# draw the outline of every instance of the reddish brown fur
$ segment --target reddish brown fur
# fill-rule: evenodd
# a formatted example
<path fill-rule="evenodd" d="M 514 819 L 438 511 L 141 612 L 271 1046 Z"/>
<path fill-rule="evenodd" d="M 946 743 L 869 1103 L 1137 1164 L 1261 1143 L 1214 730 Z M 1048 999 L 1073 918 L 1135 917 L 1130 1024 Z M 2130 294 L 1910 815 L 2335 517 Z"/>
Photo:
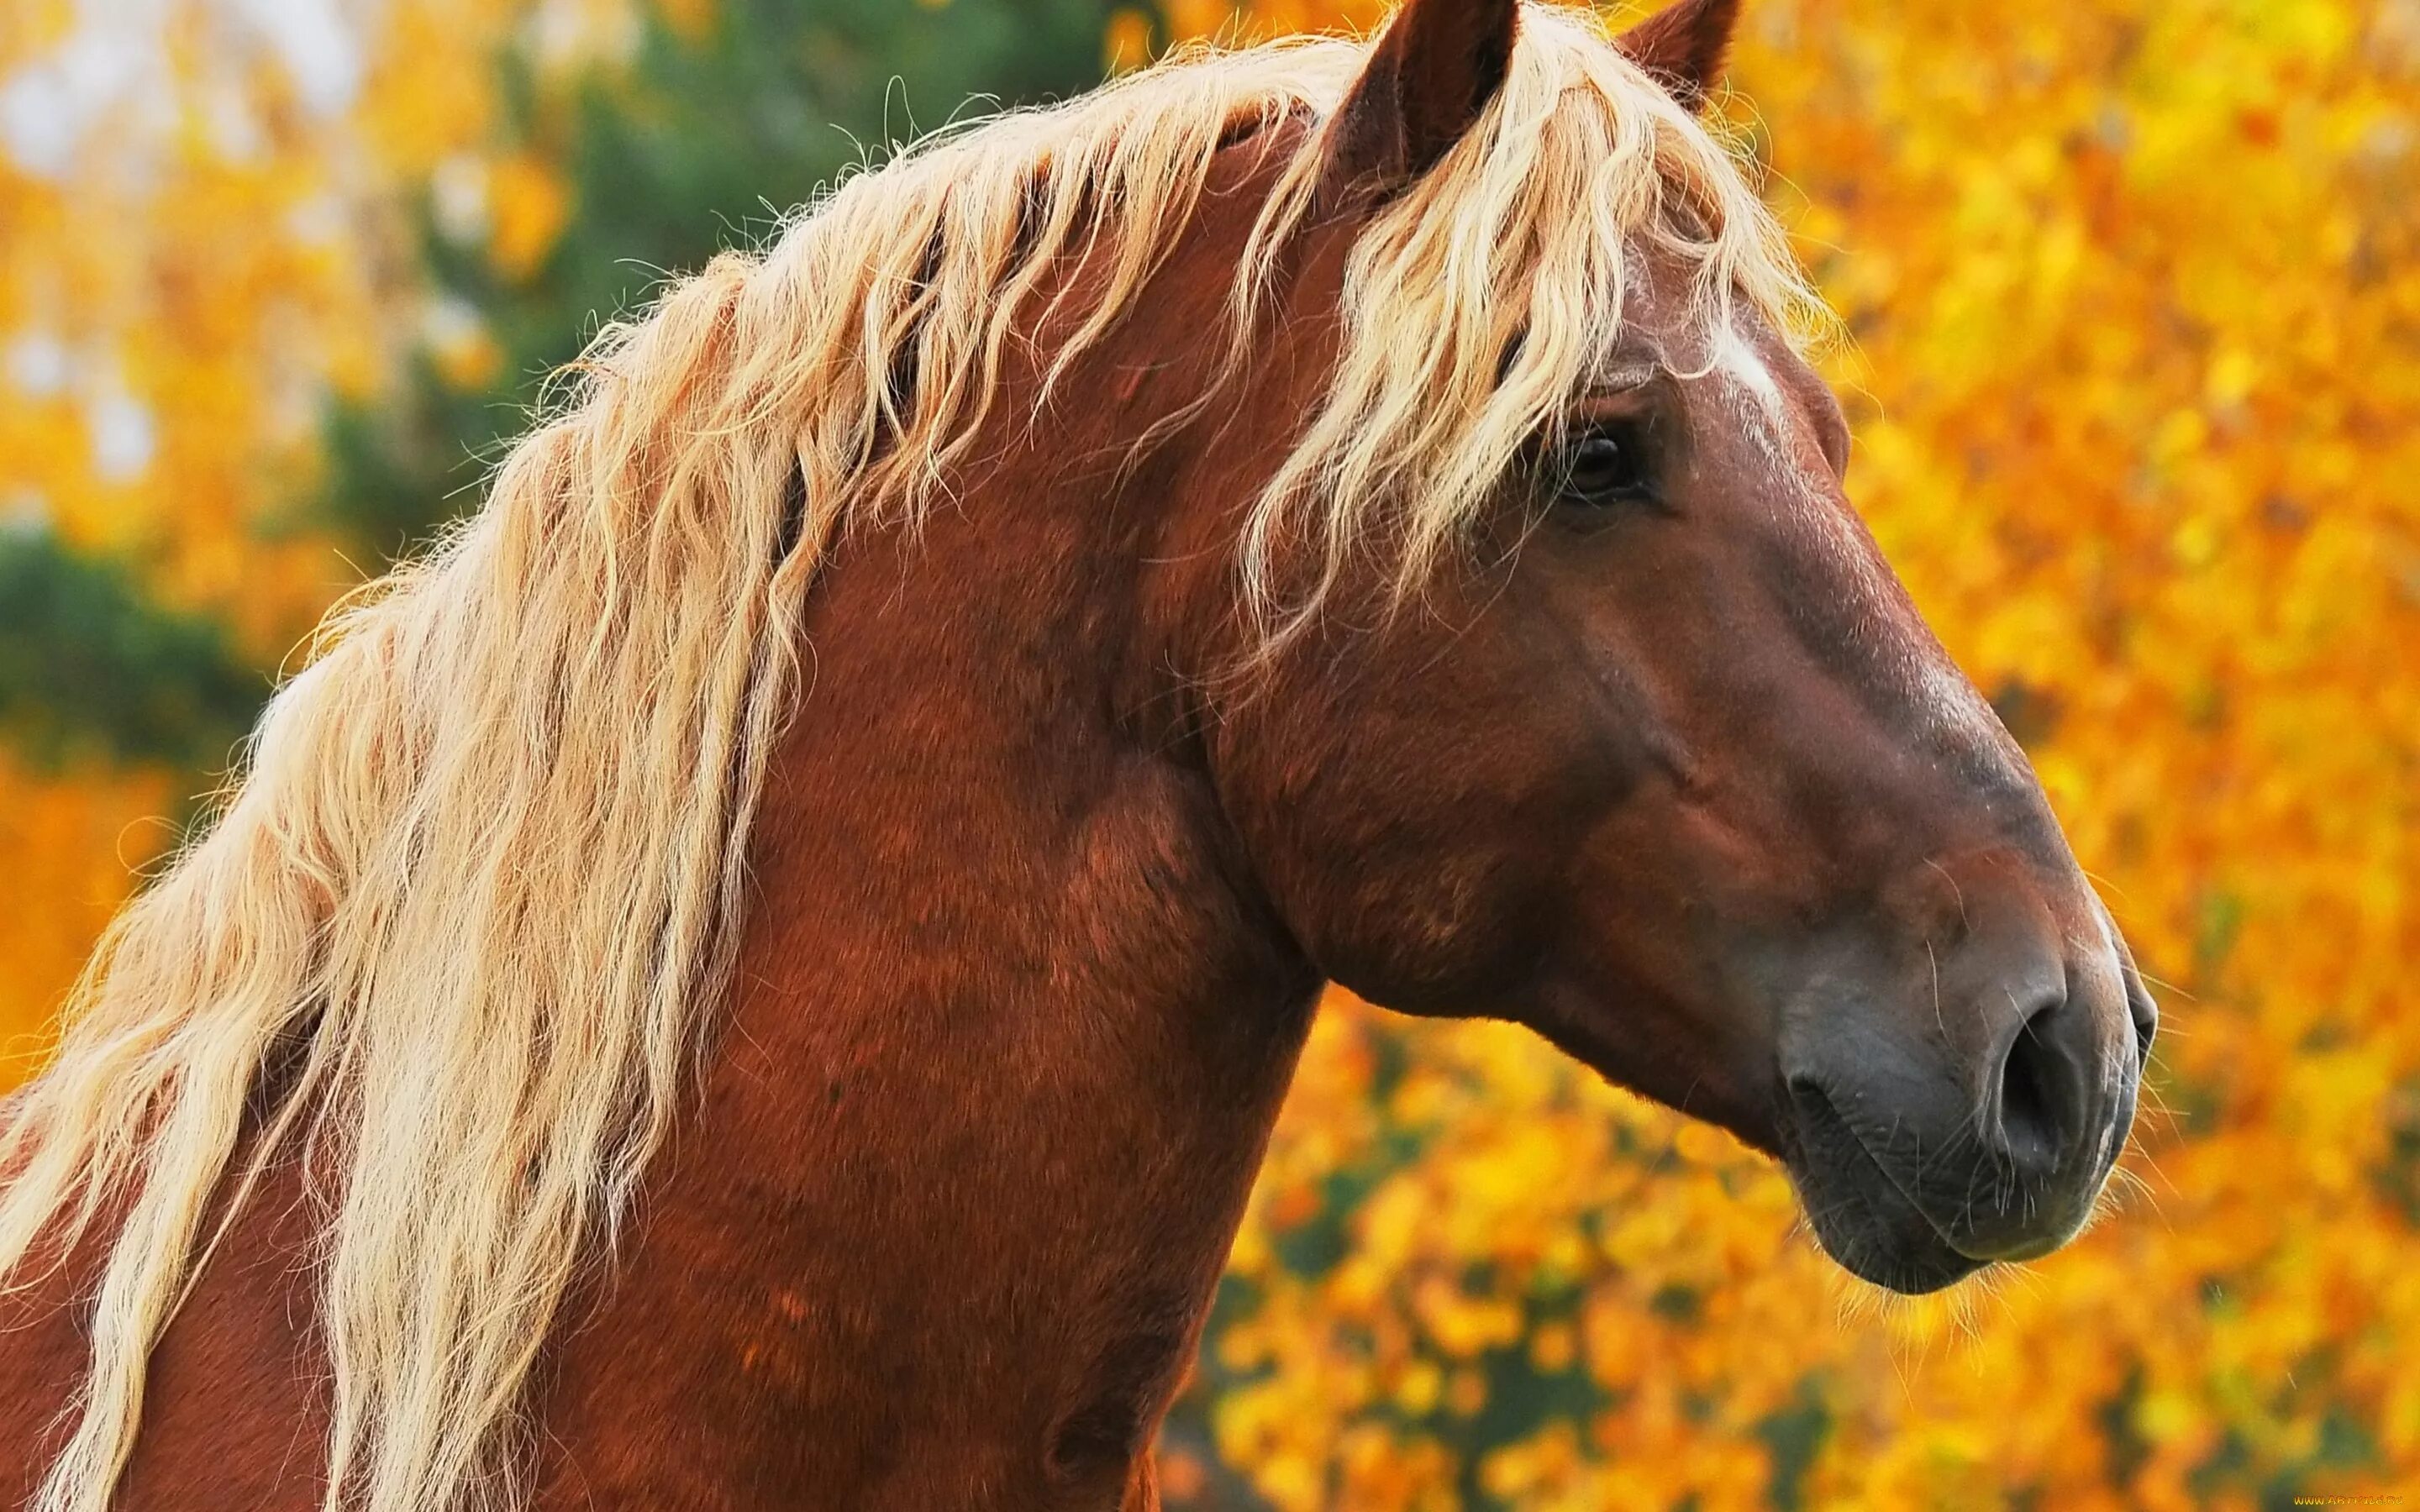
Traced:
<path fill-rule="evenodd" d="M 654 1171 L 641 1223 L 548 1350 L 525 1451 L 538 1507 L 959 1512 L 1156 1506 L 1145 1451 L 1188 1359 L 1324 979 L 1412 1011 L 1489 1011 L 1527 1021 L 1611 1075 L 1788 1155 L 1804 1180 L 1824 1161 L 1800 1083 L 1838 1088 L 1837 1043 L 1907 1041 L 1962 1088 L 2009 1052 L 1988 1000 L 2046 949 L 2078 961 L 2100 919 L 2013 747 L 1943 724 L 1907 687 L 1905 666 L 1947 667 L 1865 537 L 1770 507 L 1754 447 L 1717 426 L 1703 393 L 1668 380 L 1590 404 L 1670 427 L 1668 516 L 1559 526 L 1517 486 L 1469 564 L 1411 612 L 1377 627 L 1375 578 L 1264 675 L 1240 685 L 1232 548 L 1237 515 L 1322 389 L 1350 218 L 1310 234 L 1248 380 L 1131 468 L 1123 443 L 1203 392 L 1232 268 L 1297 123 L 1225 150 L 1199 222 L 1127 320 L 1071 377 L 1047 427 L 1024 423 L 1036 375 L 1016 375 L 961 493 L 913 533 L 870 529 L 841 543 L 815 592 L 811 688 L 780 752 L 753 843 L 757 898 L 702 1093 Z M 160 1343 L 120 1507 L 307 1512 L 322 1496 L 326 1366 L 313 1337 L 312 1215 L 292 1165 L 274 1168 Z M 31 1495 L 86 1362 L 77 1293 L 94 1273 L 100 1241 L 0 1311 L 0 1503 Z M 1788 445 L 1818 475 L 1844 463 L 1844 432 L 1821 383 L 1775 341 L 1758 342 L 1791 397 Z M 2075 1044 L 2132 1061 L 2125 999 L 2098 960 L 2071 968 Z M 1912 986 L 1939 938 L 1954 1024 Z M 1874 1209 L 1874 1254 L 1931 1256 Z M 1642 297 L 1638 338 L 1678 337 L 1675 316 Z M 1808 993 L 1849 972 L 1877 1008 Z M 1879 1084 L 1920 1107 L 1931 1086 Z"/>
<path fill-rule="evenodd" d="M 1162 331 L 1218 329 L 1227 281 L 1277 159 L 1252 143 L 1231 149 L 1187 256 L 1157 279 L 1147 308 L 1086 362 L 1081 392 L 1115 399 L 1062 408 L 1082 428 L 1028 438 L 1013 385 L 968 505 L 844 542 L 816 592 L 812 690 L 777 762 L 756 836 L 757 895 L 728 1021 L 701 1101 L 660 1162 L 637 1241 L 554 1353 L 539 1399 L 538 1506 L 931 1508 L 1154 1505 L 1142 1451 L 1184 1368 L 1299 1045 L 1320 979 L 1277 924 L 1218 811 L 1173 655 L 1199 666 L 1233 599 L 1206 519 L 1159 507 L 1171 476 L 1212 439 L 1206 427 L 1128 471 L 1120 443 L 1198 393 L 1203 363 L 1166 364 Z M 268 1180 L 157 1349 L 142 1434 L 119 1500 L 124 1508 L 314 1508 L 327 1423 L 305 1206 L 290 1165 Z M 86 1352 L 70 1281 L 96 1273 L 98 1240 L 54 1281 L 0 1306 L 0 1504 L 30 1497 Z M 1304 362 L 1291 400 L 1300 412 L 1320 375 Z"/>

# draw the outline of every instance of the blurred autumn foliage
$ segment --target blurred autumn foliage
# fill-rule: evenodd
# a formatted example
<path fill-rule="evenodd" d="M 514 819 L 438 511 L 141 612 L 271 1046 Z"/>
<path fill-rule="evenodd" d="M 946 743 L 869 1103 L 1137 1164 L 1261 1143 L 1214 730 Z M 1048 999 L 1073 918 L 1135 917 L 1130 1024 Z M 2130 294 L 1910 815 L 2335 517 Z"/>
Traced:
<path fill-rule="evenodd" d="M 1609 1090 L 1511 1028 L 1402 1022 L 1338 1001 L 1316 1029 L 1163 1463 L 1177 1507 L 2255 1507 L 2321 1494 L 2420 1494 L 2420 1019 L 2399 1001 L 2420 932 L 2420 0 L 1750 0 L 1728 115 L 1854 338 L 1827 360 L 1858 429 L 1851 488 L 1939 632 L 2031 749 L 2055 804 L 2166 1001 L 2132 1198 L 2078 1245 L 1978 1296 L 1872 1312 L 1796 1230 L 1785 1179 L 1721 1136 Z M 478 463 L 599 313 L 812 191 L 870 140 L 933 113 L 977 90 L 1019 100 L 1072 90 L 1179 36 L 1374 20 L 1316 0 L 1107 10 L 1089 0 L 402 0 L 351 13 L 326 0 L 22 0 L 0 16 L 0 1032 L 38 1046 L 39 1025 L 139 863 L 159 853 L 294 640 L 332 596 L 475 494 Z"/>

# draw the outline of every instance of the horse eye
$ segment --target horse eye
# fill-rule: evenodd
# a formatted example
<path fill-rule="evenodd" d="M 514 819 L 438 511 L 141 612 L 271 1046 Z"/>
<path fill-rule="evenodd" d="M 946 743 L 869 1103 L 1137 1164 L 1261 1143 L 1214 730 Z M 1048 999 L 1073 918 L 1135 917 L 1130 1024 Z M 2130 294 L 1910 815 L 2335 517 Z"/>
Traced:
<path fill-rule="evenodd" d="M 1650 497 L 1652 491 L 1643 449 L 1635 434 L 1600 427 L 1584 434 L 1561 452 L 1560 501 L 1586 507 L 1603 507 Z"/>

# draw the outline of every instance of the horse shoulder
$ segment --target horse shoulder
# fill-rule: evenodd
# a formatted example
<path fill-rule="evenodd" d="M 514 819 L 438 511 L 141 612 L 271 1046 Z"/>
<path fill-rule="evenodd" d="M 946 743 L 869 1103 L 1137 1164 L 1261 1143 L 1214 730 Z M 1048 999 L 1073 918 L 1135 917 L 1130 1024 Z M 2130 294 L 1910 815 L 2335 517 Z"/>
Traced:
<path fill-rule="evenodd" d="M 323 1487 L 328 1366 L 318 1338 L 312 1211 L 296 1166 L 287 1162 L 267 1171 L 151 1352 L 136 1445 L 112 1504 L 118 1512 L 316 1512 Z M 59 1264 L 37 1269 L 30 1286 L 0 1296 L 0 1507 L 27 1504 L 66 1438 L 90 1361 L 90 1305 L 116 1228 L 104 1215 Z"/>

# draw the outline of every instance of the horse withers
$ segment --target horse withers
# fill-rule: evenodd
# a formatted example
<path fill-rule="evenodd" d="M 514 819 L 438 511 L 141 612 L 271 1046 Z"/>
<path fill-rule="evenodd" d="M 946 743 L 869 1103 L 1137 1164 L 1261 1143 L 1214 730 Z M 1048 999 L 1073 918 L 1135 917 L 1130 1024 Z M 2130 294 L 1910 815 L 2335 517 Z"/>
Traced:
<path fill-rule="evenodd" d="M 1842 495 L 1848 432 L 1796 343 L 1817 313 L 1767 214 L 1696 113 L 1719 71 L 1732 5 L 1687 0 L 1617 39 L 1586 15 L 1495 0 L 1413 0 L 1373 46 L 1330 40 L 1182 58 L 1063 106 L 961 131 L 845 185 L 754 256 L 723 256 L 591 353 L 581 392 L 509 456 L 474 520 L 334 624 L 313 665 L 277 695 L 226 810 L 112 930 L 47 1072 L 8 1104 L 0 1158 L 0 1500 L 64 1512 L 121 1508 L 1148 1508 L 1149 1446 L 1191 1351 L 1322 984 L 1406 1011 L 1512 1018 L 1621 1084 L 1728 1129 L 1787 1164 L 1823 1246 L 1868 1281 L 1916 1292 L 2055 1248 L 2083 1225 L 2127 1135 L 2154 1011 L 2016 746 L 1927 631 Z"/>

